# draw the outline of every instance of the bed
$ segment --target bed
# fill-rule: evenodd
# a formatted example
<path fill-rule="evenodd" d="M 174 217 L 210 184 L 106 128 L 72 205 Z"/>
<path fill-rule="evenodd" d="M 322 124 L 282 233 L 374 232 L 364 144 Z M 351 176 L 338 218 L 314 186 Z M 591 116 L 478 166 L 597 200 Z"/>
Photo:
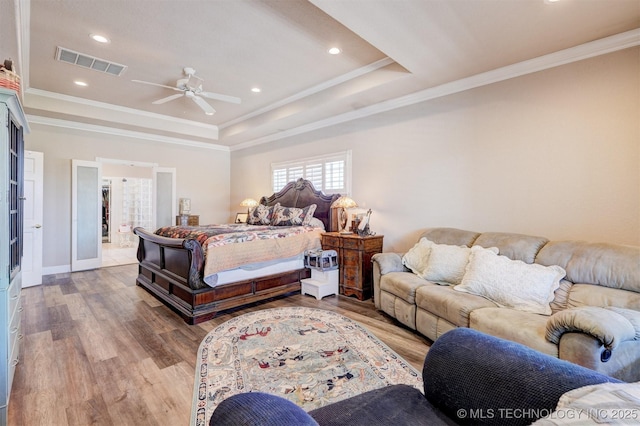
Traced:
<path fill-rule="evenodd" d="M 244 271 L 236 272 L 237 281 L 227 282 L 233 273 L 219 282 L 214 278 L 213 286 L 204 281 L 207 274 L 207 263 L 216 260 L 221 251 L 210 250 L 194 237 L 175 238 L 159 235 L 138 227 L 133 230 L 139 238 L 137 257 L 139 262 L 137 284 L 144 288 L 179 315 L 189 324 L 196 324 L 213 318 L 218 312 L 239 307 L 251 303 L 300 291 L 301 285 L 300 280 L 311 276 L 310 271 L 298 262 L 283 266 L 260 268 L 243 277 Z M 319 220 L 326 231 L 337 230 L 337 212 L 331 206 L 340 194 L 327 195 L 315 189 L 310 181 L 300 179 L 286 185 L 281 191 L 260 199 L 260 205 L 268 207 L 276 206 L 302 208 L 316 204 L 313 216 Z M 240 232 L 246 232 L 251 225 L 235 225 Z M 173 227 L 176 235 L 186 231 Z M 288 257 L 291 262 L 295 259 Z"/>

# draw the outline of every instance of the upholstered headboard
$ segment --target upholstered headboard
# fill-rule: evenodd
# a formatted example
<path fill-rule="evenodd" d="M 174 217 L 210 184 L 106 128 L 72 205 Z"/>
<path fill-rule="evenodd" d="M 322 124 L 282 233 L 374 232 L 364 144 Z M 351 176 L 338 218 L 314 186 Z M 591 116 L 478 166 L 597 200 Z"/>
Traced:
<path fill-rule="evenodd" d="M 272 206 L 279 202 L 282 206 L 289 207 L 303 208 L 312 204 L 316 204 L 317 206 L 314 216 L 323 222 L 327 231 L 337 231 L 337 215 L 331 206 L 335 200 L 339 198 L 340 194 L 327 195 L 321 192 L 316 190 L 310 181 L 301 178 L 296 181 L 289 182 L 282 190 L 268 197 L 264 196 L 260 199 L 260 204 Z"/>

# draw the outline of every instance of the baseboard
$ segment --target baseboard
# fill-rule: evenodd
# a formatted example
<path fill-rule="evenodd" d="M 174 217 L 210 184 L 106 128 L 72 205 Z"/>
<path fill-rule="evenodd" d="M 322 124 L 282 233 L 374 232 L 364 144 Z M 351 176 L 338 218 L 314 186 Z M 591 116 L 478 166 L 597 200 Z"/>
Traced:
<path fill-rule="evenodd" d="M 71 265 L 59 265 L 57 266 L 47 267 L 43 267 L 42 271 L 43 275 L 43 276 L 50 275 L 65 273 L 70 273 L 71 271 Z"/>

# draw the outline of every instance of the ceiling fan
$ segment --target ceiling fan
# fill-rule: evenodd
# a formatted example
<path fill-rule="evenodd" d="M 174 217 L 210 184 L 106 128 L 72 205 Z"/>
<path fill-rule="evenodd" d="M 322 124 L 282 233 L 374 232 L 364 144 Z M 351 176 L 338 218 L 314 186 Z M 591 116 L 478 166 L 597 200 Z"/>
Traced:
<path fill-rule="evenodd" d="M 193 100 L 207 115 L 213 115 L 216 111 L 210 104 L 203 99 L 203 97 L 237 104 L 241 104 L 241 98 L 215 93 L 203 91 L 202 87 L 203 79 L 195 75 L 195 69 L 186 66 L 183 70 L 186 78 L 177 80 L 175 87 L 139 80 L 132 80 L 133 82 L 156 86 L 171 89 L 182 93 L 172 95 L 152 102 L 154 104 L 162 104 L 183 96 Z"/>

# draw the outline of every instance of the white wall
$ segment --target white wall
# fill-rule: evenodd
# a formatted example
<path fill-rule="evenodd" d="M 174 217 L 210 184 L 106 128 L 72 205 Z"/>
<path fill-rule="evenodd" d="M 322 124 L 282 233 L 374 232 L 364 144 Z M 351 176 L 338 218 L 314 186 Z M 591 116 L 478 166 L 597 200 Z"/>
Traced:
<path fill-rule="evenodd" d="M 640 48 L 633 48 L 487 86 L 250 149 L 231 152 L 231 211 L 244 198 L 270 194 L 270 163 L 350 149 L 353 153 L 353 197 L 361 206 L 372 209 L 371 229 L 384 236 L 384 251 L 404 251 L 410 247 L 425 227 L 446 226 L 478 231 L 500 231 L 539 235 L 554 239 L 576 239 L 640 245 Z"/>
<path fill-rule="evenodd" d="M 98 157 L 142 162 L 155 163 L 162 167 L 176 167 L 177 198 L 183 197 L 192 198 L 192 214 L 199 214 L 201 223 L 227 222 L 229 214 L 230 162 L 229 153 L 224 151 L 176 145 L 77 130 L 54 127 L 31 123 L 31 133 L 25 135 L 25 146 L 27 150 L 44 152 L 44 184 L 43 263 L 45 274 L 51 271 L 62 270 L 70 264 L 71 218 L 71 159 L 94 160 Z"/>

